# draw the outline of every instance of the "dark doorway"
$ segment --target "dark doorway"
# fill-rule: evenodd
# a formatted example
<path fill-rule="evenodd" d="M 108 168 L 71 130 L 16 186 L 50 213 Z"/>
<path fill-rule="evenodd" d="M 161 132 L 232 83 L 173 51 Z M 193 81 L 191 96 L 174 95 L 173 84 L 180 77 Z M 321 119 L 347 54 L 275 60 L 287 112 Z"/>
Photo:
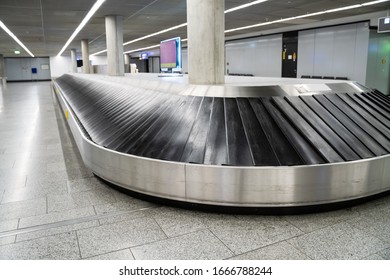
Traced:
<path fill-rule="evenodd" d="M 295 78 L 297 77 L 297 71 L 298 49 L 298 33 L 296 30 L 295 32 L 291 32 L 283 33 L 283 38 L 282 61 L 282 77 L 286 77 Z"/>

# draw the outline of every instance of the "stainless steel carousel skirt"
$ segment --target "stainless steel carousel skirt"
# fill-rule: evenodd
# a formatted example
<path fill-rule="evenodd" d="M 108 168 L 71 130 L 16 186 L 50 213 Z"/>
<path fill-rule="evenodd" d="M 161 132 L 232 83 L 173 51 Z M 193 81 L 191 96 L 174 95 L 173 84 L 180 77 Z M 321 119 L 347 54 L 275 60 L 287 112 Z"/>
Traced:
<path fill-rule="evenodd" d="M 198 87 L 175 81 L 148 80 L 84 75 L 64 75 L 54 81 L 53 87 L 61 107 L 64 112 L 85 164 L 98 176 L 122 188 L 142 194 L 176 201 L 206 205 L 251 208 L 312 206 L 354 200 L 390 191 L 390 98 L 351 82 L 316 85 L 285 85 Z"/>

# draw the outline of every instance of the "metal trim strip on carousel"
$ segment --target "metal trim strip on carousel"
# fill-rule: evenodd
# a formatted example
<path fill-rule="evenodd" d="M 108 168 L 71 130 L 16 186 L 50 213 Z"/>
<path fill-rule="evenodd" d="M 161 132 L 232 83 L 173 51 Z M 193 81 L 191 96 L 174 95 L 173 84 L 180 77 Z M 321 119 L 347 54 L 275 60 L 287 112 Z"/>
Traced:
<path fill-rule="evenodd" d="M 370 196 L 390 190 L 390 155 L 379 156 L 367 159 L 344 162 L 309 165 L 265 167 L 249 166 L 223 166 L 205 165 L 170 161 L 141 157 L 114 151 L 98 145 L 90 140 L 86 135 L 60 89 L 54 84 L 53 88 L 63 112 L 67 115 L 67 120 L 84 162 L 97 176 L 120 187 L 134 192 L 176 201 L 218 206 L 258 208 L 267 207 L 291 207 L 317 205 L 354 200 Z"/>

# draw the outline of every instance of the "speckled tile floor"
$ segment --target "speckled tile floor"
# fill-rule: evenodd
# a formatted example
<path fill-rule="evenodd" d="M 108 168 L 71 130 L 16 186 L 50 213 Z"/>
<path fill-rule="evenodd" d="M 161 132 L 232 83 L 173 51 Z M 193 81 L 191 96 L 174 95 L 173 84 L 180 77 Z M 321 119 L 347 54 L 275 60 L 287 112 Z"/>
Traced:
<path fill-rule="evenodd" d="M 325 213 L 289 216 L 252 216 L 206 213 L 161 206 L 133 198 L 112 189 L 96 177 L 85 167 L 58 107 L 53 101 L 49 82 L 9 83 L 6 88 L 0 88 L 0 259 L 196 259 L 390 259 L 390 196 L 354 207 Z"/>

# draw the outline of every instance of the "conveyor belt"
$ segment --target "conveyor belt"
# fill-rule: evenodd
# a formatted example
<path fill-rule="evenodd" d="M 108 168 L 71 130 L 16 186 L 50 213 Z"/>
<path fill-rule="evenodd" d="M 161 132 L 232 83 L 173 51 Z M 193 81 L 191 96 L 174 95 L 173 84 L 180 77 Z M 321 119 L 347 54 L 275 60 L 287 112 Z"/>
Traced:
<path fill-rule="evenodd" d="M 215 97 L 183 96 L 157 92 L 134 92 L 65 75 L 56 81 L 83 126 L 94 142 L 109 149 L 138 156 L 172 161 L 214 165 L 245 166 L 284 166 L 353 161 L 386 154 L 390 149 L 390 108 L 387 96 L 380 97 L 374 92 L 351 94 L 332 94 L 297 97 L 293 96 L 285 97 L 229 98 Z"/>
<path fill-rule="evenodd" d="M 320 93 L 311 95 L 282 94 L 282 89 L 271 91 L 268 87 L 251 89 L 249 96 L 222 96 L 208 92 L 206 96 L 181 94 L 164 86 L 157 88 L 124 84 L 75 75 L 65 75 L 55 80 L 55 88 L 60 95 L 60 103 L 63 109 L 73 112 L 69 122 L 84 161 L 99 176 L 122 187 L 139 193 L 181 201 L 215 205 L 253 207 L 279 207 L 321 204 L 356 199 L 390 190 L 390 98 L 377 91 Z M 333 88 L 343 88 L 341 84 Z"/>

